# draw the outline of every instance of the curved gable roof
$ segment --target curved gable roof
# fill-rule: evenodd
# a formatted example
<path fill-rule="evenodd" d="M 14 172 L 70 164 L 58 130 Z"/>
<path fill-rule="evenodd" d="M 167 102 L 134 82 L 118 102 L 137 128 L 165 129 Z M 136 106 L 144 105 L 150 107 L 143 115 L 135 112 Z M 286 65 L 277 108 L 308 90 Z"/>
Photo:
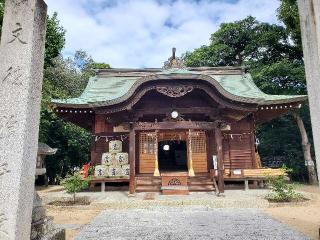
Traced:
<path fill-rule="evenodd" d="M 114 104 L 120 103 L 128 99 L 135 91 L 138 87 L 147 82 L 165 80 L 171 79 L 175 81 L 190 79 L 198 81 L 206 81 L 214 87 L 225 97 L 231 100 L 243 103 L 255 103 L 259 105 L 265 105 L 304 101 L 308 97 L 304 95 L 271 95 L 263 93 L 254 83 L 250 74 L 246 73 L 240 68 L 223 67 L 225 68 L 191 68 L 187 70 L 182 70 L 142 69 L 136 70 L 120 69 L 100 70 L 96 76 L 89 79 L 87 86 L 79 98 L 52 100 L 52 103 L 61 107 L 70 107 L 79 108 L 101 106 L 110 106 Z"/>

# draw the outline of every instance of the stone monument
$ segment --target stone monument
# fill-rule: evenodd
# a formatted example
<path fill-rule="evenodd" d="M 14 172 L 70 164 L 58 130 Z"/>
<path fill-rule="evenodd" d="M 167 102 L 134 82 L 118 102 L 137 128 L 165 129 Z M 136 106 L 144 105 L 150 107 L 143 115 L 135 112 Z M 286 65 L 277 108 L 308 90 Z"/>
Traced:
<path fill-rule="evenodd" d="M 30 239 L 31 220 L 34 194 L 34 183 L 37 151 L 39 119 L 44 58 L 44 48 L 46 25 L 47 7 L 43 0 L 6 0 L 0 48 L 0 161 L 0 237 L 1 240 L 11 239 L 22 240 Z"/>
<path fill-rule="evenodd" d="M 41 200 L 38 194 L 35 192 L 34 196 L 33 205 L 32 217 L 31 232 L 30 240 L 64 240 L 65 238 L 65 230 L 60 228 L 56 228 L 53 223 L 53 217 L 50 217 L 46 216 L 46 212 Z"/>
<path fill-rule="evenodd" d="M 320 176 L 320 111 L 319 107 L 320 101 L 320 94 L 319 96 L 320 88 L 320 0 L 298 0 L 302 40 L 303 44 L 304 58 L 306 73 L 309 101 L 313 135 L 315 152 L 317 165 L 318 179 Z"/>

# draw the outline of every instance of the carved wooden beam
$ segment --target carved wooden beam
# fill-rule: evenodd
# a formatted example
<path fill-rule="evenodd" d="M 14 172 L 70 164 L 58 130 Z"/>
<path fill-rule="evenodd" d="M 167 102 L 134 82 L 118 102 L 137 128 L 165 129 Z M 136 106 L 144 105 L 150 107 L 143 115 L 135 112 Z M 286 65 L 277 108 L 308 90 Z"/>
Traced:
<path fill-rule="evenodd" d="M 148 130 L 169 130 L 188 129 L 207 130 L 211 130 L 217 127 L 218 122 L 198 122 L 184 121 L 181 121 L 177 122 L 142 122 L 134 123 L 133 126 L 135 130 L 141 130 L 139 131 Z"/>
<path fill-rule="evenodd" d="M 186 114 L 202 114 L 205 116 L 214 117 L 212 116 L 217 116 L 219 113 L 219 109 L 215 108 L 207 107 L 194 107 L 190 108 L 170 108 L 150 109 L 135 109 L 133 113 L 135 119 L 136 118 L 142 118 L 143 116 L 152 115 L 166 115 L 170 114 L 173 110 L 177 111 L 178 113 L 183 115 Z"/>
<path fill-rule="evenodd" d="M 164 95 L 175 98 L 181 97 L 185 95 L 190 92 L 192 92 L 194 88 L 193 86 L 185 85 L 178 85 L 174 86 L 162 86 L 156 87 L 157 92 L 158 92 Z"/>

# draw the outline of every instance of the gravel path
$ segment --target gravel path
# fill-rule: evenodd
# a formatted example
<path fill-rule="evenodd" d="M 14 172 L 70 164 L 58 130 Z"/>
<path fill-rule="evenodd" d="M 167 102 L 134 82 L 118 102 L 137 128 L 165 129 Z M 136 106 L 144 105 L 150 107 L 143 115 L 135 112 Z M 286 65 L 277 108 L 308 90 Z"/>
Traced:
<path fill-rule="evenodd" d="M 216 209 L 201 207 L 154 207 L 150 209 L 105 210 L 100 214 L 87 226 L 77 235 L 76 240 L 102 239 L 123 240 L 133 239 L 136 240 L 157 239 L 170 240 L 188 240 L 194 239 L 198 240 L 217 239 L 239 240 L 258 239 L 268 239 L 272 240 L 285 239 L 291 240 L 310 239 L 294 230 L 256 209 Z"/>

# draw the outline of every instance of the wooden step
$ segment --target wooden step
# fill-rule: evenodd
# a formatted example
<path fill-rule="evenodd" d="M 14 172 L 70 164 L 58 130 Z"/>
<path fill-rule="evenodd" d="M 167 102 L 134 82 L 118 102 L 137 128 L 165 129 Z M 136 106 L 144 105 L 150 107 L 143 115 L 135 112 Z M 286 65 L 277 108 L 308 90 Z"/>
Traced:
<path fill-rule="evenodd" d="M 187 187 L 189 188 L 189 191 L 213 191 L 215 190 L 214 186 L 210 186 L 208 185 L 206 186 L 191 186 Z"/>
<path fill-rule="evenodd" d="M 159 185 L 161 184 L 161 180 L 155 180 L 157 179 L 153 180 L 148 180 L 140 179 L 136 179 L 136 184 L 139 185 Z"/>
<path fill-rule="evenodd" d="M 205 186 L 206 185 L 212 185 L 213 187 L 213 182 L 212 181 L 210 182 L 188 182 L 189 187 L 190 186 L 195 185 L 201 185 L 199 186 L 203 185 Z"/>
<path fill-rule="evenodd" d="M 137 177 L 136 178 L 136 191 L 139 192 L 161 192 L 162 183 L 161 178 L 162 177 L 146 176 L 139 176 Z M 188 177 L 188 190 L 193 192 L 198 191 L 213 191 L 215 190 L 213 182 L 210 176 L 206 175 L 200 175 L 192 177 Z M 170 193 L 170 190 L 167 192 Z"/>
<path fill-rule="evenodd" d="M 160 192 L 161 190 L 161 186 L 136 186 L 136 192 Z"/>

